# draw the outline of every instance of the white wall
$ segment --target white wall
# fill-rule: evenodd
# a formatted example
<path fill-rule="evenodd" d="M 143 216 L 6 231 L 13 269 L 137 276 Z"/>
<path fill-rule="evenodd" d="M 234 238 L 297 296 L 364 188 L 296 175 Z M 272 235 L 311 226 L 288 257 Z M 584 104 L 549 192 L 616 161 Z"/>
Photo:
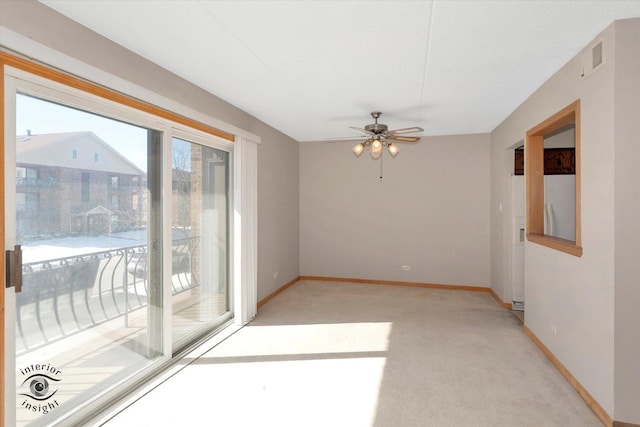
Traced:
<path fill-rule="evenodd" d="M 69 67 L 82 71 L 81 77 L 91 80 L 112 78 L 119 86 L 124 81 L 145 89 L 170 103 L 176 104 L 217 119 L 260 136 L 262 143 L 258 149 L 258 300 L 299 275 L 298 196 L 298 143 L 290 138 L 239 109 L 82 26 L 34 0 L 2 2 L 1 26 L 29 39 L 31 49 L 42 62 L 57 61 L 64 57 Z M 5 37 L 1 42 L 4 46 L 12 41 Z M 273 279 L 273 273 L 277 271 L 280 277 Z M 110 86 L 107 80 L 104 85 Z"/>
<path fill-rule="evenodd" d="M 615 419 L 624 422 L 640 424 L 640 252 L 638 248 L 640 240 L 640 49 L 640 19 L 616 22 L 615 35 L 616 48 L 615 56 L 615 256 Z"/>
<path fill-rule="evenodd" d="M 402 144 L 400 154 L 393 160 L 387 153 L 383 153 L 383 180 L 379 179 L 380 162 L 372 160 L 367 152 L 357 159 L 350 150 L 355 142 L 303 143 L 300 147 L 300 201 L 301 275 L 308 275 L 480 286 L 489 286 L 489 139 L 487 134 L 475 135 L 428 137 L 414 145 Z M 411 265 L 411 271 L 402 271 L 402 265 Z"/>
<path fill-rule="evenodd" d="M 508 216 L 502 217 L 497 204 L 510 205 L 510 181 L 505 163 L 507 148 L 523 138 L 526 131 L 577 99 L 581 99 L 582 231 L 583 256 L 579 258 L 530 242 L 525 242 L 525 282 L 526 324 L 557 357 L 609 414 L 613 416 L 614 388 L 614 158 L 614 25 L 602 32 L 605 63 L 598 71 L 586 78 L 581 77 L 581 60 L 579 54 L 548 80 L 499 126 L 491 133 L 492 155 L 491 185 L 492 189 L 492 285 L 497 293 L 507 300 L 511 295 L 505 273 L 508 269 L 504 255 L 511 241 L 511 225 Z M 552 333 L 552 325 L 556 328 L 557 334 Z"/>

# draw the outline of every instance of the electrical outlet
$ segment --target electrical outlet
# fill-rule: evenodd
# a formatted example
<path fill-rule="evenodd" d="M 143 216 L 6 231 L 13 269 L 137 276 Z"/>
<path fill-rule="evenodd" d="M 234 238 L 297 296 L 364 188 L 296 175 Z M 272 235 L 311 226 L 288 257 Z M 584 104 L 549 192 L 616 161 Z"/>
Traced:
<path fill-rule="evenodd" d="M 551 332 L 555 335 L 557 335 L 557 327 L 554 323 L 550 321 L 549 325 L 550 327 Z"/>
<path fill-rule="evenodd" d="M 411 270 L 411 266 L 409 265 L 403 265 L 402 268 L 402 270 L 406 271 L 410 271 Z"/>
<path fill-rule="evenodd" d="M 275 280 L 276 279 L 279 277 L 279 272 L 274 272 L 273 276 Z"/>

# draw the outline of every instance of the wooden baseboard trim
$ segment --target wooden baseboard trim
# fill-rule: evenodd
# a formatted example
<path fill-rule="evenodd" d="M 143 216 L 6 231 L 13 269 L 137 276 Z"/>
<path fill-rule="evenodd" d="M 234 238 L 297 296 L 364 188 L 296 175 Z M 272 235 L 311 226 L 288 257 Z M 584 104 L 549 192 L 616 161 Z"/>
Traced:
<path fill-rule="evenodd" d="M 313 276 L 300 276 L 300 280 L 318 281 L 339 282 L 384 285 L 403 286 L 438 289 L 458 290 L 482 292 L 489 292 L 491 288 L 487 287 L 480 287 L 464 285 L 457 285 L 437 284 L 413 282 L 379 280 L 366 279 L 346 278 L 333 277 Z"/>
<path fill-rule="evenodd" d="M 301 280 L 314 281 L 341 282 L 365 284 L 400 286 L 416 287 L 423 288 L 453 290 L 481 292 L 486 292 L 491 294 L 494 298 L 503 308 L 511 310 L 511 304 L 504 303 L 490 287 L 485 287 L 461 285 L 438 284 L 414 282 L 395 281 L 379 280 L 335 277 L 315 276 L 298 276 L 258 302 L 257 307 L 259 309 L 278 295 Z"/>
<path fill-rule="evenodd" d="M 599 404 L 569 371 L 555 356 L 538 338 L 525 324 L 522 329 L 529 337 L 541 350 L 551 362 L 574 388 L 592 410 L 606 427 L 613 427 L 614 425 L 612 418 L 607 413 Z"/>
<path fill-rule="evenodd" d="M 492 288 L 488 288 L 490 293 L 499 304 L 504 308 L 508 310 L 512 310 L 512 304 L 503 302 L 501 298 L 494 292 Z"/>
<path fill-rule="evenodd" d="M 302 277 L 298 276 L 273 292 L 261 300 L 257 303 L 257 308 L 259 309 L 278 295 L 284 291 L 298 282 L 301 278 Z"/>
<path fill-rule="evenodd" d="M 613 427 L 640 427 L 640 424 L 629 423 L 618 421 L 613 421 Z"/>

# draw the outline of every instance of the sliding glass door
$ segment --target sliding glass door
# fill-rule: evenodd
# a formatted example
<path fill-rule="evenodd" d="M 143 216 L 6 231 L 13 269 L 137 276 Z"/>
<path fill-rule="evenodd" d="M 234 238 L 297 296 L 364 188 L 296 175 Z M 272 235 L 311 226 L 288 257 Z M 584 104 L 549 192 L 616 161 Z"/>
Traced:
<path fill-rule="evenodd" d="M 16 96 L 16 129 L 14 162 L 5 166 L 7 183 L 12 182 L 13 214 L 6 212 L 15 220 L 14 243 L 21 246 L 22 266 L 10 265 L 22 269 L 22 291 L 15 295 L 16 425 L 47 424 L 63 413 L 71 410 L 162 356 L 162 283 L 136 274 L 135 266 L 143 261 L 149 270 L 160 269 L 161 263 L 161 205 L 154 194 L 160 194 L 161 181 L 147 178 L 161 167 L 162 132 L 117 121 L 34 97 L 20 94 Z"/>
<path fill-rule="evenodd" d="M 15 425 L 48 425 L 59 422 L 73 424 L 100 408 L 101 403 L 113 398 L 165 365 L 178 352 L 232 318 L 230 283 L 230 146 L 198 132 L 189 133 L 140 114 L 69 94 L 15 79 L 7 88 L 14 93 L 6 120 L 14 136 L 5 137 L 5 246 L 13 248 L 10 277 L 21 277 L 22 290 L 9 299 L 8 324 L 15 324 L 12 354 L 15 374 L 9 395 L 15 393 Z"/>
<path fill-rule="evenodd" d="M 197 336 L 224 319 L 230 311 L 229 289 L 229 156 L 227 152 L 180 138 L 172 138 L 172 236 L 173 240 L 172 261 L 173 268 L 172 285 L 174 290 L 172 298 L 172 334 L 174 351 L 178 350 Z"/>

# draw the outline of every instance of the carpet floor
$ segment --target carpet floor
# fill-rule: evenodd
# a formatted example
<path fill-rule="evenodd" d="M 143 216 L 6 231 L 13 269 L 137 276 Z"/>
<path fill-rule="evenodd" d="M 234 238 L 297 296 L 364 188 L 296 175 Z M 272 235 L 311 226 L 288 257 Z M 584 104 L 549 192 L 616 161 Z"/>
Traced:
<path fill-rule="evenodd" d="M 571 386 L 524 333 L 520 321 L 496 303 L 489 293 L 347 283 L 301 281 L 262 307 L 254 321 L 197 359 L 188 360 L 185 368 L 110 420 L 107 427 L 128 426 L 401 426 L 602 426 L 599 420 Z"/>

